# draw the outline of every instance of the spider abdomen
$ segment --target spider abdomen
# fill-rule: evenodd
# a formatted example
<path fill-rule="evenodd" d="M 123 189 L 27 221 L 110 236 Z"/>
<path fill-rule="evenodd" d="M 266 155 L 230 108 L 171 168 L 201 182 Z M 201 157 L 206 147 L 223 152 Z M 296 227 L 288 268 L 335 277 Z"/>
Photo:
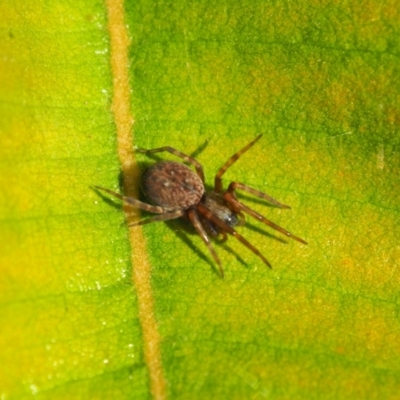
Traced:
<path fill-rule="evenodd" d="M 161 161 L 148 168 L 142 176 L 142 189 L 145 195 L 152 204 L 173 210 L 180 209 L 185 210 L 192 206 L 196 205 L 201 199 L 204 193 L 204 187 L 203 183 L 197 174 L 192 171 L 189 167 L 181 163 L 169 161 Z"/>

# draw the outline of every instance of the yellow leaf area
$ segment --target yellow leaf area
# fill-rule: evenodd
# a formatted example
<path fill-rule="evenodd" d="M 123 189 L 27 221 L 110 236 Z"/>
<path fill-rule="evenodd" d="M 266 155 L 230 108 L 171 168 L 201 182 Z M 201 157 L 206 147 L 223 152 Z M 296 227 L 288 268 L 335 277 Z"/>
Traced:
<path fill-rule="evenodd" d="M 104 33 L 106 23 L 103 2 L 78 3 L 7 1 L 0 5 L 1 22 L 0 97 L 0 303 L 0 399 L 49 398 L 132 398 L 132 393 L 147 393 L 148 378 L 143 363 L 135 296 L 132 292 L 130 254 L 126 231 L 119 226 L 123 220 L 121 212 L 105 203 L 89 187 L 94 184 L 115 184 L 119 171 L 110 105 L 111 92 L 108 46 Z"/>

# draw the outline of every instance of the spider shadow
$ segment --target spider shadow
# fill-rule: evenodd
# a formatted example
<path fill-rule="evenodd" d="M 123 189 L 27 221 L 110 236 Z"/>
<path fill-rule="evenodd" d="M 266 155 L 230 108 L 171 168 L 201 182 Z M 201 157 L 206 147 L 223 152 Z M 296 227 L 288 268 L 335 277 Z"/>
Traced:
<path fill-rule="evenodd" d="M 286 240 L 274 234 L 267 231 L 266 231 L 260 227 L 257 226 L 252 223 L 250 223 L 246 220 L 245 226 L 250 230 L 254 232 L 260 233 L 261 235 L 277 241 L 283 244 L 287 244 L 290 243 Z"/>
<path fill-rule="evenodd" d="M 238 198 L 241 202 L 242 200 L 246 203 L 244 204 L 251 203 L 256 204 L 273 209 L 286 210 L 284 209 L 289 210 L 290 208 L 289 209 L 285 208 L 282 208 L 268 202 L 268 200 L 263 199 L 253 196 L 246 194 L 241 191 L 237 191 Z"/>
<path fill-rule="evenodd" d="M 189 154 L 190 157 L 196 159 L 208 146 L 210 142 L 211 141 L 207 138 L 203 144 L 199 146 L 196 150 Z"/>
<path fill-rule="evenodd" d="M 197 232 L 193 226 L 187 218 L 183 217 L 175 220 L 165 221 L 165 225 L 182 241 L 200 258 L 205 262 L 211 266 L 213 270 L 218 276 L 220 275 L 219 271 L 216 267 L 215 263 L 210 259 L 211 255 L 209 256 L 190 240 L 191 236 L 198 236 Z M 243 265 L 247 268 L 249 267 L 249 264 L 234 250 L 225 243 L 227 242 L 222 243 L 217 239 L 210 237 L 213 243 L 214 248 L 216 247 L 223 247 L 226 251 L 232 255 Z"/>
<path fill-rule="evenodd" d="M 169 152 L 165 151 L 163 152 L 151 154 L 143 154 L 146 157 L 157 162 L 166 160 L 165 159 L 165 154 L 169 154 L 173 157 L 175 161 L 179 162 L 179 161 L 185 164 L 190 165 L 190 163 L 188 163 L 179 157 L 172 155 Z M 188 154 L 188 156 L 195 159 L 208 147 L 210 140 L 206 138 L 205 142 L 192 152 Z M 143 149 L 146 150 L 152 150 L 150 149 Z M 152 164 L 148 164 L 149 167 Z M 138 154 L 142 154 L 141 153 L 138 152 Z"/>
<path fill-rule="evenodd" d="M 123 204 L 122 202 L 115 199 L 114 201 L 114 197 L 111 197 L 93 186 L 89 186 L 89 188 L 97 194 L 101 199 L 103 201 L 108 205 L 112 207 L 117 210 L 122 211 L 123 209 Z"/>
<path fill-rule="evenodd" d="M 107 204 L 114 208 L 114 209 L 122 211 L 124 207 L 124 203 L 109 195 L 100 190 L 96 189 L 97 188 L 93 186 L 88 187 L 99 195 L 102 200 Z M 129 168 L 125 171 L 120 170 L 118 177 L 118 192 L 124 195 L 124 175 L 137 175 L 137 171 L 133 172 L 133 168 Z M 137 164 L 139 168 L 139 173 L 138 182 L 142 181 L 141 180 L 142 173 L 153 164 L 150 162 L 138 162 Z M 139 188 L 139 200 L 144 201 L 142 202 L 147 202 L 147 200 L 142 194 L 140 188 L 140 184 L 138 184 Z M 131 207 L 128 205 L 129 208 L 135 209 L 133 206 Z"/>

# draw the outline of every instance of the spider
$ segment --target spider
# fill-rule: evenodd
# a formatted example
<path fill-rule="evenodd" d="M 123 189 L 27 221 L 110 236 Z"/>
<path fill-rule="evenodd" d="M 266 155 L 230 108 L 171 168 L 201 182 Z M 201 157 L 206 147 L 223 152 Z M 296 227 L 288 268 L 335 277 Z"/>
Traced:
<path fill-rule="evenodd" d="M 308 244 L 305 240 L 298 237 L 267 219 L 238 200 L 235 190 L 240 190 L 265 200 L 277 207 L 284 209 L 290 208 L 264 193 L 239 182 L 231 182 L 227 190 L 223 190 L 222 177 L 229 168 L 263 136 L 261 134 L 228 159 L 215 175 L 214 188 L 209 191 L 205 190 L 205 179 L 202 165 L 195 159 L 169 146 L 149 150 L 137 149 L 139 153 L 149 154 L 168 152 L 178 157 L 195 168 L 196 173 L 183 163 L 171 161 L 159 161 L 147 169 L 143 174 L 141 184 L 144 195 L 149 200 L 148 204 L 131 197 L 124 196 L 109 189 L 97 186 L 94 187 L 111 195 L 130 205 L 157 215 L 148 218 L 131 224 L 129 226 L 136 226 L 158 221 L 165 221 L 187 216 L 205 244 L 219 268 L 221 277 L 225 276 L 222 264 L 208 236 L 217 237 L 222 234 L 224 242 L 227 238 L 227 234 L 232 235 L 259 257 L 268 267 L 272 268 L 268 260 L 250 243 L 233 228 L 245 224 L 245 213 L 287 236 L 303 244 Z"/>

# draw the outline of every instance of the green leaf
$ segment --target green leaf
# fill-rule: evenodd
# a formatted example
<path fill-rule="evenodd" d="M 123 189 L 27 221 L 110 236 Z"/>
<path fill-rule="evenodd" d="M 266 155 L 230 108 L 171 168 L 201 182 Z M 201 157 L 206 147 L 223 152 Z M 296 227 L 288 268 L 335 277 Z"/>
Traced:
<path fill-rule="evenodd" d="M 205 245 L 184 220 L 144 226 L 146 256 L 150 262 L 152 310 L 161 340 L 158 349 L 165 386 L 155 381 L 150 369 L 142 300 L 132 276 L 142 265 L 131 265 L 131 255 L 142 243 L 131 246 L 121 207 L 90 189 L 94 184 L 119 191 L 120 165 L 117 156 L 117 124 L 111 109 L 113 90 L 107 4 L 100 2 L 27 1 L 1 3 L 0 68 L 0 389 L 0 399 L 116 398 L 150 398 L 158 384 L 159 393 L 172 399 L 323 398 L 397 398 L 400 388 L 399 247 L 400 51 L 399 11 L 396 2 L 295 2 L 240 1 L 154 2 L 143 0 L 127 3 L 124 16 L 131 39 L 129 52 L 133 145 L 146 148 L 169 145 L 196 157 L 204 167 L 209 186 L 217 169 L 233 154 L 262 132 L 264 137 L 227 172 L 223 182 L 241 181 L 291 206 L 291 210 L 278 210 L 246 195 L 239 196 L 247 205 L 309 242 L 308 247 L 286 239 L 250 218 L 238 230 L 268 258 L 274 269 L 268 270 L 259 258 L 232 237 L 226 244 L 214 243 L 225 269 L 225 279 L 219 279 Z M 136 156 L 142 170 L 151 160 L 141 154 Z M 177 159 L 162 153 L 159 158 Z"/>

